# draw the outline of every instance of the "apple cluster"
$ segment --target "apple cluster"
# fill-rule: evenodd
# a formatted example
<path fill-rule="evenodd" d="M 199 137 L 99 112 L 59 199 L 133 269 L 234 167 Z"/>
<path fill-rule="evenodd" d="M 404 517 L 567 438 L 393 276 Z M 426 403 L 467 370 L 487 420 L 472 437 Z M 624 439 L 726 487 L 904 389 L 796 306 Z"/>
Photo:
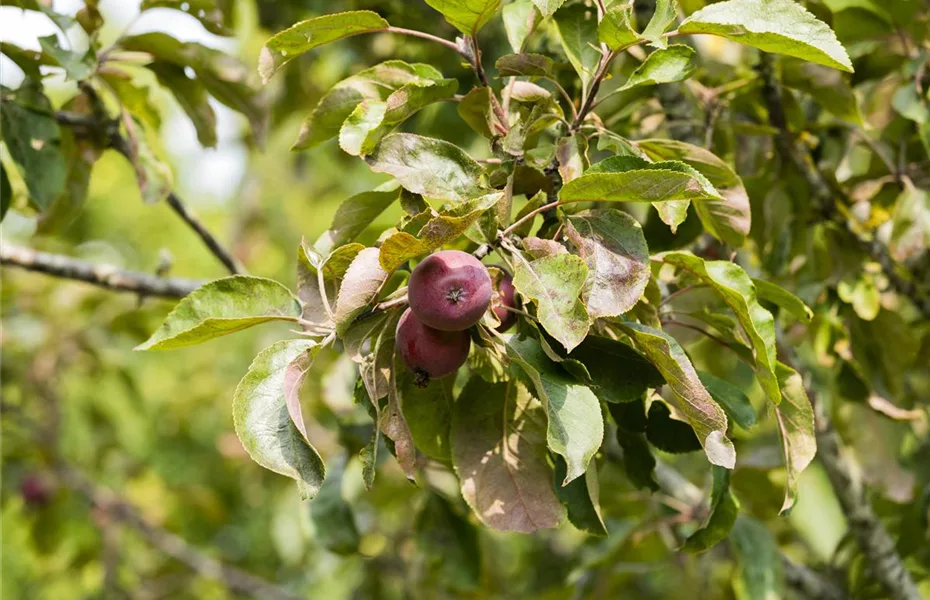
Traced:
<path fill-rule="evenodd" d="M 490 275 L 486 267 L 471 254 L 454 250 L 446 250 L 430 255 L 418 264 L 411 274 L 408 284 L 409 307 L 400 318 L 396 332 L 396 347 L 405 363 L 415 373 L 417 385 L 425 386 L 431 380 L 455 373 L 465 362 L 470 351 L 471 339 L 469 329 L 478 323 L 490 305 L 494 291 Z M 514 324 L 517 315 L 509 309 L 515 308 L 515 292 L 510 275 L 505 274 L 498 283 L 497 292 L 501 301 L 492 308 L 500 323 L 497 330 L 504 331 Z"/>

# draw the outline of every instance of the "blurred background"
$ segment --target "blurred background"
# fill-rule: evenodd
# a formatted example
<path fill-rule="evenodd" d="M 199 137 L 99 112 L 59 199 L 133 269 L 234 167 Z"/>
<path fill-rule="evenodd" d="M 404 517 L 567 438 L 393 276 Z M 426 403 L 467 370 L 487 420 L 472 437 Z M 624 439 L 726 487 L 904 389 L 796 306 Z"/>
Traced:
<path fill-rule="evenodd" d="M 230 407 L 234 388 L 259 350 L 289 335 L 285 325 L 262 326 L 194 348 L 162 353 L 132 352 L 159 325 L 174 303 L 103 291 L 86 285 L 4 268 L 0 296 L 2 316 L 2 491 L 2 591 L 8 599 L 159 598 L 235 598 L 231 580 L 249 573 L 306 598 L 615 598 L 728 598 L 735 563 L 718 554 L 678 555 L 669 529 L 678 515 L 657 498 L 634 489 L 613 462 L 601 465 L 601 502 L 611 535 L 605 539 L 589 538 L 571 527 L 533 536 L 505 535 L 478 528 L 474 556 L 460 556 L 434 520 L 456 520 L 430 494 L 409 484 L 385 451 L 374 490 L 365 492 L 356 450 L 366 441 L 370 421 L 353 402 L 354 366 L 342 356 L 325 354 L 303 391 L 311 436 L 331 472 L 338 509 L 314 519 L 312 504 L 300 502 L 293 482 L 263 469 L 246 456 L 233 431 Z M 419 40 L 375 34 L 342 40 L 299 58 L 263 90 L 272 116 L 266 140 L 255 140 L 246 118 L 211 100 L 218 117 L 217 148 L 202 149 L 193 126 L 170 94 L 152 84 L 151 97 L 161 116 L 160 143 L 172 169 L 177 192 L 210 229 L 229 244 L 250 273 L 294 285 L 297 247 L 302 237 L 313 240 L 328 227 L 338 203 L 386 180 L 330 142 L 302 154 L 289 151 L 301 123 L 325 90 L 348 75 L 388 58 L 428 62 L 470 87 L 472 77 L 452 51 Z M 133 270 L 199 279 L 222 277 L 226 271 L 166 204 L 143 205 L 130 163 L 108 150 L 93 167 L 86 205 L 68 224 L 46 234 L 28 208 L 15 205 L 0 227 L 3 241 Z M 271 34 L 301 19 L 329 12 L 376 7 L 391 23 L 453 38 L 452 29 L 421 1 L 230 0 L 232 37 L 213 36 L 193 17 L 168 8 L 141 11 L 134 0 L 101 0 L 103 46 L 128 32 L 162 31 L 232 53 L 254 72 L 260 47 Z M 776 518 L 785 485 L 776 443 L 764 444 L 732 481 L 746 512 L 767 523 L 785 554 L 800 561 L 827 562 L 841 546 L 847 528 L 821 468 L 815 464 L 805 472 L 800 502 L 788 520 Z M 488 156 L 487 144 L 474 138 L 448 102 L 428 106 L 404 127 L 460 144 L 477 157 Z M 0 8 L 0 39 L 38 50 L 38 37 L 58 32 L 47 16 L 7 6 Z M 893 489 L 913 496 L 914 477 L 870 443 L 875 465 Z M 705 368 L 751 380 L 734 362 L 716 366 L 715 346 L 695 339 L 688 349 Z M 870 440 L 902 438 L 896 424 L 866 416 Z M 509 52 L 498 20 L 483 33 L 488 56 Z M 0 58 L 0 84 L 14 89 L 23 78 L 17 66 L 5 57 Z M 685 456 L 676 465 L 700 483 L 707 472 L 702 456 Z M 45 90 L 57 104 L 74 95 L 74 84 L 52 77 Z M 739 60 L 735 45 L 716 48 L 720 64 Z M 55 0 L 54 10 L 74 15 L 85 3 Z M 75 50 L 88 43 L 82 32 L 71 30 L 67 41 Z M 204 567 L 203 558 L 220 561 L 234 571 Z M 399 213 L 388 211 L 379 219 L 386 228 L 395 222 Z M 759 434 L 774 443 L 773 430 Z"/>

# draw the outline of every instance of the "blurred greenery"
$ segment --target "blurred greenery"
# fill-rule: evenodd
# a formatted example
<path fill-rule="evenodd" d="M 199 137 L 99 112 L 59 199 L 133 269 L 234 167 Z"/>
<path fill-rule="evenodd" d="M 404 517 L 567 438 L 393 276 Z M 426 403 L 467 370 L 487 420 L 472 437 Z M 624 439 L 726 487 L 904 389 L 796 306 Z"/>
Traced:
<path fill-rule="evenodd" d="M 742 508 L 731 545 L 696 555 L 677 552 L 681 539 L 699 529 L 703 515 L 667 496 L 638 489 L 606 451 L 597 457 L 601 510 L 610 535 L 591 537 L 568 525 L 527 536 L 478 528 L 449 472 L 430 473 L 429 487 L 410 484 L 389 452 L 382 451 L 376 486 L 366 492 L 358 453 L 371 436 L 371 420 L 354 399 L 356 367 L 340 351 L 323 351 L 301 393 L 310 436 L 328 466 L 327 487 L 313 503 L 301 503 L 292 481 L 252 463 L 233 431 L 230 406 L 237 384 L 260 349 L 293 336 L 285 324 L 273 324 L 174 352 L 133 353 L 162 322 L 175 303 L 103 291 L 85 284 L 3 268 L 0 298 L 2 317 L 0 527 L 0 567 L 4 597 L 64 600 L 83 598 L 236 598 L 225 576 L 206 576 L 158 548 L 148 536 L 67 483 L 68 468 L 83 473 L 97 485 L 117 491 L 152 526 L 175 534 L 204 554 L 307 598 L 759 598 L 741 582 L 767 580 L 739 575 L 753 567 L 751 554 L 776 547 L 790 559 L 840 576 L 857 598 L 882 597 L 853 541 L 824 470 L 816 463 L 802 475 L 800 500 L 787 518 L 778 516 L 786 485 L 777 431 L 770 414 L 752 431 L 733 430 L 741 460 L 729 483 Z M 865 474 L 877 507 L 929 596 L 930 447 L 927 435 L 927 393 L 930 389 L 930 324 L 896 300 L 869 288 L 866 279 L 883 277 L 854 250 L 844 254 L 828 228 L 810 228 L 811 198 L 799 176 L 781 177 L 758 138 L 769 135 L 758 85 L 750 83 L 733 94 L 711 139 L 716 152 L 736 165 L 749 192 L 754 220 L 746 262 L 818 308 L 809 332 L 788 331 L 804 360 L 819 367 L 812 373 L 817 389 L 828 390 L 833 415 Z M 456 53 L 422 39 L 379 34 L 349 38 L 300 56 L 264 88 L 271 116 L 269 134 L 260 145 L 246 118 L 218 104 L 218 148 L 203 150 L 175 97 L 141 74 L 162 123 L 157 137 L 174 175 L 177 193 L 250 273 L 295 286 L 297 246 L 320 237 L 343 199 L 391 180 L 329 142 L 309 151 L 290 152 L 301 123 L 325 91 L 349 75 L 389 58 L 429 63 L 470 90 L 475 79 Z M 137 271 L 197 279 L 221 278 L 227 271 L 165 202 L 143 204 L 132 165 L 111 148 L 93 165 L 86 201 L 76 213 L 44 229 L 4 146 L 2 157 L 13 187 L 13 205 L 0 227 L 3 241 Z M 908 101 L 894 92 L 927 63 L 927 12 L 914 0 L 896 0 L 887 7 L 825 0 L 806 3 L 815 14 L 830 21 L 855 60 L 860 109 L 891 145 L 920 156 L 910 177 L 926 190 L 930 175 L 911 121 L 887 107 Z M 198 31 L 196 39 L 230 52 L 253 71 L 268 36 L 304 18 L 342 10 L 371 9 L 395 24 L 452 39 L 456 32 L 421 0 L 226 0 L 233 36 L 224 39 Z M 873 185 L 872 218 L 886 219 L 898 194 L 876 182 L 883 166 L 862 144 L 850 150 L 845 126 L 799 93 L 787 100 L 789 120 L 824 138 L 813 150 L 849 187 Z M 614 94 L 600 107 L 603 121 L 632 138 L 671 135 L 679 125 L 694 126 L 695 96 L 672 98 L 664 91 L 633 89 Z M 740 387 L 759 410 L 766 402 L 751 369 L 710 340 L 684 328 L 673 330 L 698 368 Z M 478 159 L 490 157 L 489 146 L 458 117 L 455 102 L 430 104 L 400 128 L 456 143 Z M 183 19 L 185 31 L 202 27 L 194 18 L 164 8 L 137 22 L 120 0 L 100 0 L 102 47 L 139 24 L 169 33 Z M 716 39 L 699 45 L 703 86 L 719 86 L 755 75 L 746 51 Z M 630 209 L 643 222 L 652 252 L 692 243 L 702 230 L 693 215 L 673 236 L 652 210 Z M 707 491 L 711 475 L 703 455 L 655 453 Z M 922 61 L 882 48 L 886 10 Z M 875 390 L 921 415 L 905 421 L 888 419 L 868 405 Z M 511 52 L 499 18 L 482 30 L 482 50 L 490 58 Z M 359 239 L 369 246 L 403 214 L 396 205 L 383 213 Z M 75 94 L 75 84 L 56 76 L 44 88 L 58 108 Z M 677 306 L 695 314 L 711 305 L 709 291 L 697 288 Z M 557 35 L 533 41 L 535 52 L 555 51 Z M 616 80 L 636 69 L 636 62 L 624 56 L 615 69 Z M 926 253 L 907 263 L 918 275 L 930 272 Z M 15 87 L 16 67 L 3 61 L 3 86 Z M 773 577 L 769 598 L 796 595 Z M 84 2 L 55 2 L 54 9 L 74 15 Z M 686 15 L 705 3 L 691 0 L 680 3 Z M 849 118 L 848 97 L 832 105 Z M 805 93 L 813 84 L 810 76 L 795 87 Z M 20 12 L 5 5 L 0 20 Z M 564 60 L 555 71 L 571 74 Z M 605 144 L 591 153 L 606 157 Z"/>

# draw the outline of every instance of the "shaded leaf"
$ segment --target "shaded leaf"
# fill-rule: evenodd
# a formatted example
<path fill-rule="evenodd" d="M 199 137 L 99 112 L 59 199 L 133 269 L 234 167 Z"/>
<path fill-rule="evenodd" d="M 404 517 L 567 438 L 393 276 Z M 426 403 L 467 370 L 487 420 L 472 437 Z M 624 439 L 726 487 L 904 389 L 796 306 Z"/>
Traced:
<path fill-rule="evenodd" d="M 550 75 L 554 64 L 553 60 L 549 57 L 541 54 L 525 53 L 503 55 L 494 63 L 501 77 L 514 76 L 546 77 Z"/>
<path fill-rule="evenodd" d="M 840 119 L 862 126 L 864 122 L 856 97 L 846 76 L 835 70 L 816 64 L 800 60 L 787 58 L 781 61 L 782 82 L 786 87 L 800 91 L 810 95 L 814 100 L 835 116 Z"/>
<path fill-rule="evenodd" d="M 142 11 L 154 8 L 172 8 L 186 13 L 197 19 L 209 32 L 217 35 L 226 36 L 232 35 L 233 31 L 227 25 L 227 21 L 222 9 L 218 4 L 217 0 L 143 0 L 140 7 Z"/>
<path fill-rule="evenodd" d="M 724 410 L 729 418 L 744 429 L 751 429 L 756 423 L 757 418 L 756 412 L 745 393 L 739 388 L 734 385 L 707 372 L 698 371 L 699 378 L 713 398 Z"/>
<path fill-rule="evenodd" d="M 236 275 L 208 282 L 181 300 L 166 318 L 160 328 L 145 342 L 137 346 L 135 350 L 162 350 L 178 348 L 196 344 L 270 321 L 278 320 L 295 322 L 301 313 L 300 303 L 286 287 L 274 280 L 250 276 Z"/>
<path fill-rule="evenodd" d="M 729 261 L 706 261 L 689 253 L 679 252 L 672 252 L 661 255 L 662 261 L 686 270 L 714 289 L 734 313 L 750 342 L 755 358 L 756 373 L 760 384 L 769 399 L 776 405 L 782 400 L 775 372 L 776 355 L 774 319 L 771 313 L 758 303 L 753 282 L 741 267 Z"/>
<path fill-rule="evenodd" d="M 474 130 L 481 135 L 489 139 L 494 137 L 495 133 L 490 97 L 491 91 L 489 87 L 474 87 L 458 104 L 457 111 L 461 118 Z"/>
<path fill-rule="evenodd" d="M 663 35 L 675 20 L 677 16 L 677 5 L 676 0 L 656 0 L 654 13 L 641 35 L 642 38 L 649 40 L 652 45 L 661 48 L 665 48 L 667 43 Z"/>
<path fill-rule="evenodd" d="M 428 494 L 425 502 L 418 515 L 414 526 L 416 543 L 427 565 L 427 569 L 438 572 L 440 581 L 453 590 L 473 590 L 480 584 L 481 556 L 477 529 L 455 510 L 452 504 L 438 494 Z"/>
<path fill-rule="evenodd" d="M 550 17 L 564 4 L 565 0 L 533 0 L 533 2 L 545 18 L 546 17 Z"/>
<path fill-rule="evenodd" d="M 557 495 L 566 508 L 569 521 L 580 530 L 596 536 L 606 536 L 608 532 L 602 516 L 599 504 L 599 486 L 596 468 L 589 468 L 584 475 L 563 486 L 560 483 L 565 479 L 567 471 L 565 460 L 558 456 L 555 461 L 554 483 Z"/>
<path fill-rule="evenodd" d="M 530 262 L 518 254 L 514 254 L 517 261 L 513 282 L 516 289 L 524 296 L 537 304 L 539 321 L 546 331 L 562 344 L 569 352 L 579 344 L 586 336 L 590 325 L 590 318 L 586 309 L 579 297 L 586 280 L 588 270 L 583 258 L 568 254 L 557 254 L 544 257 Z"/>
<path fill-rule="evenodd" d="M 786 290 L 780 286 L 766 280 L 756 278 L 752 278 L 758 298 L 773 304 L 788 312 L 803 322 L 809 322 L 813 319 L 814 313 L 801 299 Z"/>
<path fill-rule="evenodd" d="M 548 418 L 547 439 L 548 448 L 565 459 L 567 470 L 561 484 L 566 485 L 584 474 L 590 461 L 599 448 L 603 439 L 603 420 L 598 399 L 588 386 L 579 384 L 558 365 L 547 358 L 540 344 L 530 337 L 520 339 L 511 334 L 507 342 L 507 353 L 511 360 L 519 365 L 531 382 Z"/>
<path fill-rule="evenodd" d="M 748 195 L 739 176 L 722 160 L 706 149 L 688 143 L 672 140 L 651 139 L 636 142 L 637 146 L 652 160 L 678 160 L 690 166 L 702 174 L 714 187 L 719 193 L 720 199 L 706 199 L 694 203 L 695 209 L 705 229 L 721 241 L 735 247 L 740 247 L 749 233 L 751 222 L 750 206 Z"/>
<path fill-rule="evenodd" d="M 713 400 L 701 382 L 688 357 L 676 340 L 664 332 L 637 323 L 625 322 L 619 325 L 623 331 L 629 335 L 637 347 L 657 368 L 667 382 L 672 392 L 676 410 L 688 420 L 702 445 L 710 463 L 732 469 L 735 465 L 735 449 L 731 441 L 726 437 L 727 421 L 725 413 Z"/>
<path fill-rule="evenodd" d="M 769 52 L 783 54 L 846 71 L 852 72 L 853 68 L 848 55 L 829 26 L 816 18 L 801 5 L 791 0 L 729 0 L 707 6 L 695 12 L 679 25 L 678 31 L 683 34 L 703 33 L 716 35 Z"/>
<path fill-rule="evenodd" d="M 709 549 L 727 537 L 736 522 L 739 509 L 739 503 L 729 490 L 730 471 L 716 466 L 712 468 L 713 474 L 713 483 L 710 508 L 711 512 L 702 527 L 688 537 L 682 549 L 692 552 L 702 552 Z"/>
<path fill-rule="evenodd" d="M 385 137 L 374 151 L 366 160 L 373 171 L 387 173 L 395 177 L 405 189 L 428 197 L 462 201 L 479 196 L 487 192 L 483 182 L 484 172 L 480 165 L 461 149 L 451 143 L 436 139 L 405 133 L 394 133 Z"/>
<path fill-rule="evenodd" d="M 372 190 L 353 195 L 342 202 L 336 212 L 329 230 L 325 234 L 331 247 L 338 247 L 356 240 L 361 233 L 376 220 L 379 215 L 396 201 L 400 195 L 400 189 L 395 183 L 389 183 Z"/>
<path fill-rule="evenodd" d="M 154 72 L 160 83 L 171 91 L 178 103 L 190 119 L 196 129 L 198 140 L 203 147 L 215 147 L 217 142 L 216 131 L 216 116 L 209 102 L 206 89 L 200 80 L 190 78 L 186 75 L 184 67 L 161 61 L 155 61 L 146 66 Z"/>
<path fill-rule="evenodd" d="M 662 451 L 675 454 L 684 453 L 700 450 L 701 444 L 692 427 L 687 423 L 672 418 L 669 408 L 662 401 L 653 401 L 649 409 L 646 430 L 646 437 L 650 444 Z"/>
<path fill-rule="evenodd" d="M 783 402 L 775 407 L 776 419 L 782 442 L 788 479 L 785 499 L 781 511 L 783 515 L 792 508 L 797 500 L 799 477 L 816 455 L 816 445 L 814 414 L 801 375 L 786 365 L 778 362 L 778 380 L 782 390 Z"/>
<path fill-rule="evenodd" d="M 378 260 L 379 252 L 377 248 L 365 248 L 355 257 L 347 271 L 340 287 L 334 311 L 334 316 L 337 332 L 342 336 L 355 318 L 360 314 L 376 299 L 381 288 L 389 275 L 381 266 Z"/>
<path fill-rule="evenodd" d="M 608 403 L 627 403 L 639 401 L 648 388 L 660 388 L 665 382 L 662 376 L 651 363 L 626 344 L 608 338 L 591 335 L 569 354 L 569 358 L 575 359 L 584 364 L 589 374 L 592 390 L 599 399 Z"/>
<path fill-rule="evenodd" d="M 431 458 L 442 461 L 451 461 L 451 453 L 449 439 L 452 415 L 454 377 L 446 377 L 432 382 L 425 387 L 418 386 L 412 373 L 408 370 L 398 368 L 397 386 L 404 415 L 416 446 L 422 453 Z"/>
<path fill-rule="evenodd" d="M 650 274 L 648 249 L 639 223 L 628 214 L 614 209 L 593 209 L 566 216 L 566 235 L 575 245 L 589 267 L 583 298 L 591 318 L 617 316 L 628 311 L 639 301 L 649 280 Z"/>
<path fill-rule="evenodd" d="M 310 515 L 314 526 L 314 540 L 329 551 L 342 555 L 351 555 L 358 551 L 360 537 L 352 509 L 343 496 L 341 491 L 346 460 L 346 456 L 342 455 L 331 463 L 324 482 L 313 502 L 309 504 Z"/>
<path fill-rule="evenodd" d="M 480 520 L 488 526 L 497 530 L 527 533 L 558 526 L 565 516 L 565 510 L 556 496 L 552 483 L 553 470 L 549 464 L 545 436 L 545 414 L 538 401 L 516 382 L 490 384 L 479 377 L 471 377 L 455 404 L 451 433 L 453 462 L 461 484 L 462 495 Z"/>
<path fill-rule="evenodd" d="M 243 446 L 255 462 L 272 471 L 296 479 L 302 500 L 314 497 L 320 489 L 325 475 L 324 465 L 318 454 L 292 420 L 285 399 L 285 374 L 289 365 L 297 358 L 317 344 L 311 340 L 287 340 L 272 345 L 258 354 L 236 390 L 233 400 L 233 416 L 236 432 Z"/>
<path fill-rule="evenodd" d="M 0 105 L 0 123 L 2 123 L 3 139 L 11 157 L 16 164 L 26 183 L 30 204 L 40 211 L 49 208 L 64 190 L 67 174 L 67 167 L 60 148 L 60 131 L 58 123 L 51 115 L 52 107 L 47 97 L 38 89 L 28 83 L 9 96 L 4 89 L 3 101 Z"/>
<path fill-rule="evenodd" d="M 59 43 L 57 34 L 37 38 L 45 55 L 54 59 L 58 66 L 62 67 L 69 78 L 76 81 L 82 81 L 93 75 L 97 67 L 97 58 L 92 48 L 81 54 L 62 48 Z"/>
<path fill-rule="evenodd" d="M 778 548 L 776 540 L 763 523 L 744 515 L 738 518 L 729 536 L 731 550 L 735 556 L 738 568 L 733 580 L 734 593 L 738 600 L 765 600 L 783 596 L 782 556 Z"/>
<path fill-rule="evenodd" d="M 326 15 L 299 22 L 287 29 L 276 34 L 265 43 L 260 54 L 258 70 L 264 83 L 268 82 L 275 73 L 289 61 L 314 48 L 349 36 L 381 30 L 388 27 L 389 23 L 373 11 L 351 11 Z"/>

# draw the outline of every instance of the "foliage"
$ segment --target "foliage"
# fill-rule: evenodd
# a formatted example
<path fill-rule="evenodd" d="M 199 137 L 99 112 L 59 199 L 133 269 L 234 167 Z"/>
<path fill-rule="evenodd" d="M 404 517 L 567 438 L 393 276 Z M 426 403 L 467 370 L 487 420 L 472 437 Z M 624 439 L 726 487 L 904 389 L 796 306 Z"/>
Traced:
<path fill-rule="evenodd" d="M 113 236 L 106 257 L 137 256 L 125 266 L 151 267 L 159 245 L 176 249 L 175 273 L 212 277 L 172 306 L 146 301 L 137 305 L 70 288 L 59 294 L 29 277 L 4 270 L 3 459 L 4 583 L 15 597 L 77 597 L 134 592 L 178 573 L 150 545 L 204 576 L 181 583 L 191 597 L 243 594 L 261 597 L 407 597 L 434 588 L 441 597 L 687 597 L 699 585 L 722 597 L 767 598 L 791 592 L 906 597 L 930 590 L 928 411 L 930 336 L 930 11 L 917 2 L 768 1 L 428 0 L 415 8 L 406 2 L 142 1 L 141 12 L 168 11 L 240 44 L 239 55 L 164 32 L 112 32 L 106 11 L 91 0 L 75 15 L 58 14 L 41 2 L 18 0 L 1 10 L 39 12 L 62 30 L 29 50 L 4 41 L 2 54 L 24 73 L 20 85 L 2 88 L 3 237 L 62 252 Z M 492 310 L 474 328 L 467 366 L 423 388 L 398 358 L 393 339 L 411 268 L 438 248 L 458 248 L 511 275 L 521 303 L 516 327 L 502 334 Z M 165 134 L 173 110 L 203 148 L 224 148 L 221 114 L 236 113 L 239 142 L 250 163 L 234 206 L 206 212 L 207 225 L 183 205 Z M 161 529 L 183 531 L 195 545 L 219 545 L 219 559 L 260 575 L 212 569 L 158 541 Z M 5 262 L 120 289 L 109 272 L 80 277 L 60 264 L 40 268 Z M 48 478 L 53 498 L 16 492 L 34 470 Z M 130 498 L 125 506 L 81 482 L 74 467 Z M 873 493 L 866 497 L 846 465 L 854 457 Z M 164 233 L 183 222 L 205 246 L 195 251 L 190 233 Z M 92 504 L 102 534 L 92 533 L 85 502 Z M 227 251 L 210 229 L 235 237 Z M 232 274 L 217 277 L 211 254 Z M 140 234 L 121 233 L 132 218 Z"/>

